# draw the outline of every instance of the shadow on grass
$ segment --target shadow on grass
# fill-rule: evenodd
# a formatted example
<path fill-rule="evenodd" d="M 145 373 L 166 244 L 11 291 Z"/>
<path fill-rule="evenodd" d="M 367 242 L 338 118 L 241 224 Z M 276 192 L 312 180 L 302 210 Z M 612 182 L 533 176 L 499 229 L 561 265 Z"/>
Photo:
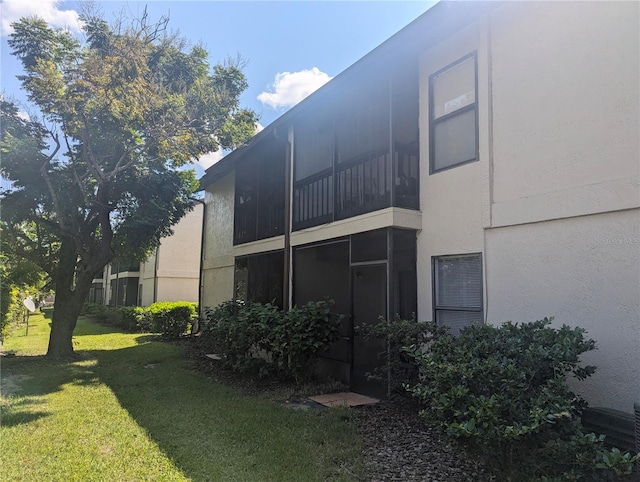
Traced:
<path fill-rule="evenodd" d="M 319 422 L 321 415 L 289 411 L 276 405 L 246 397 L 229 388 L 208 382 L 205 378 L 184 368 L 186 363 L 179 348 L 158 341 L 158 335 L 142 334 L 135 338 L 136 345 L 121 349 L 81 351 L 77 362 L 54 364 L 42 357 L 15 357 L 3 364 L 3 378 L 13 372 L 22 376 L 14 395 L 25 398 L 11 405 L 8 418 L 3 417 L 3 425 L 25 425 L 49 415 L 44 408 L 35 406 L 42 396 L 62 390 L 68 384 L 83 385 L 104 384 L 111 390 L 120 405 L 186 477 L 194 481 L 217 480 L 348 480 L 350 477 L 328 477 L 325 468 L 335 466 L 334 472 L 342 471 L 345 447 L 335 435 L 341 427 L 328 428 Z M 323 451 L 335 445 L 337 449 L 325 455 Z"/>
<path fill-rule="evenodd" d="M 96 322 L 92 322 L 91 324 L 87 323 L 78 323 L 75 328 L 73 334 L 74 337 L 81 336 L 93 336 L 105 334 L 110 334 L 123 333 L 122 328 L 115 326 L 105 324 L 101 324 Z"/>
<path fill-rule="evenodd" d="M 52 414 L 49 412 L 28 412 L 20 410 L 3 409 L 2 418 L 2 427 L 12 427 L 33 422 Z"/>
<path fill-rule="evenodd" d="M 60 391 L 64 385 L 71 384 L 85 386 L 94 385 L 99 383 L 92 367 L 79 364 L 74 362 L 61 363 L 54 363 L 41 356 L 17 356 L 3 361 L 3 367 L 1 379 L 4 399 L 2 410 L 1 425 L 5 427 L 27 424 L 48 416 L 53 413 L 40 410 L 34 412 L 34 406 L 45 405 L 44 396 Z M 87 361 L 91 365 L 91 359 L 85 353 L 79 361 Z M 15 401 L 16 396 L 21 399 Z"/>
<path fill-rule="evenodd" d="M 141 335 L 138 346 L 112 351 L 96 352 L 98 361 L 96 372 L 102 381 L 109 386 L 121 405 L 169 457 L 178 469 L 192 481 L 219 480 L 351 480 L 344 474 L 349 472 L 349 463 L 345 454 L 353 444 L 345 441 L 345 435 L 339 432 L 345 425 L 337 422 L 330 425 L 322 418 L 329 414 L 323 411 L 305 413 L 284 408 L 274 403 L 245 396 L 233 389 L 207 381 L 204 377 L 184 368 L 186 363 L 179 348 L 160 342 L 147 343 L 148 335 Z"/>

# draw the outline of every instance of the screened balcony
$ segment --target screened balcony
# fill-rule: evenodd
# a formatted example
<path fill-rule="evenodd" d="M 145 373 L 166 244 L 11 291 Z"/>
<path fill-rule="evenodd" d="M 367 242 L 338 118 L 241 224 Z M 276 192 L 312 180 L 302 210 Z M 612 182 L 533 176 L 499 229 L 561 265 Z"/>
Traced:
<path fill-rule="evenodd" d="M 417 72 L 413 69 L 410 74 L 394 75 L 382 78 L 378 76 L 343 93 L 343 97 L 294 124 L 294 140 L 293 230 L 298 230 L 390 207 L 419 209 L 418 81 Z"/>
<path fill-rule="evenodd" d="M 280 144 L 274 142 L 256 151 L 260 153 L 237 164 L 235 186 L 234 233 L 234 244 L 240 244 L 285 234 L 285 181 L 286 149 Z"/>

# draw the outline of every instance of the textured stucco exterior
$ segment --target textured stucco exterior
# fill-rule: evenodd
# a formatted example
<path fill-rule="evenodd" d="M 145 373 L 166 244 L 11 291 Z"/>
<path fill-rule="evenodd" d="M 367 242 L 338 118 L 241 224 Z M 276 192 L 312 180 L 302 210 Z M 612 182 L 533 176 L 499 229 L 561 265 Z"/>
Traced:
<path fill-rule="evenodd" d="M 487 318 L 492 322 L 514 321 L 523 322 L 553 316 L 557 325 L 564 324 L 585 328 L 589 336 L 597 341 L 598 350 L 585 355 L 584 362 L 598 366 L 597 374 L 585 381 L 576 383 L 575 387 L 594 405 L 611 407 L 629 412 L 640 395 L 640 328 L 639 305 L 640 270 L 640 209 L 600 214 L 488 230 L 486 250 Z"/>
<path fill-rule="evenodd" d="M 216 182 L 205 190 L 205 201 L 207 208 L 207 217 L 204 224 L 205 234 L 203 264 L 202 294 L 201 303 L 202 307 L 212 307 L 233 298 L 234 264 L 233 229 L 234 225 L 234 191 L 235 175 L 231 173 Z"/>
<path fill-rule="evenodd" d="M 162 240 L 161 244 L 150 258 L 140 265 L 140 291 L 139 296 L 142 306 L 147 306 L 156 301 L 198 301 L 198 295 L 201 242 L 202 238 L 203 204 L 196 204 L 193 210 L 183 217 L 173 228 L 174 234 Z"/>
<path fill-rule="evenodd" d="M 596 376 L 575 386 L 592 403 L 631 412 L 640 395 L 640 164 L 639 138 L 640 72 L 639 3 L 594 2 L 508 2 L 421 55 L 420 119 L 422 231 L 418 238 L 418 318 L 432 320 L 432 256 L 482 252 L 483 260 L 486 322 L 529 321 L 553 315 L 557 324 L 585 327 L 600 349 L 585 356 L 585 362 L 599 366 Z M 431 74 L 473 51 L 477 54 L 479 141 L 479 161 L 429 175 L 428 79 Z"/>

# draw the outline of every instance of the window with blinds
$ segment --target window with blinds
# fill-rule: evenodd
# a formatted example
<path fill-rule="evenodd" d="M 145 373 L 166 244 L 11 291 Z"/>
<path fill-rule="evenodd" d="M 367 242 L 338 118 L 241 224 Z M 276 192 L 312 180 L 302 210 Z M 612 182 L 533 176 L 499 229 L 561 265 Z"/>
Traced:
<path fill-rule="evenodd" d="M 455 335 L 459 333 L 461 329 L 472 324 L 478 324 L 483 322 L 483 301 L 482 262 L 481 253 L 471 254 L 433 257 L 434 296 L 435 318 L 437 324 L 448 326 L 451 333 Z"/>

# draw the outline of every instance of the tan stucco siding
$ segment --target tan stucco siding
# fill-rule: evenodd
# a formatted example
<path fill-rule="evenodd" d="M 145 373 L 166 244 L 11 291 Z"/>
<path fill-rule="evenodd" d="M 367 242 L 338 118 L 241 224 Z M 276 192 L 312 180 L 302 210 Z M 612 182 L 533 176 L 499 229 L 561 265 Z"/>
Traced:
<path fill-rule="evenodd" d="M 633 402 L 640 399 L 640 312 L 638 295 L 640 287 L 640 209 L 581 217 L 488 230 L 486 251 L 487 307 L 488 320 L 495 322 L 513 321 L 524 322 L 554 315 L 556 325 L 566 324 L 586 328 L 588 335 L 597 341 L 598 349 L 584 357 L 584 362 L 598 366 L 597 374 L 584 382 L 577 383 L 576 388 L 587 397 L 591 404 L 607 406 L 629 412 L 633 411 Z"/>
<path fill-rule="evenodd" d="M 486 38 L 486 21 L 479 21 L 434 47 L 424 52 L 420 59 L 420 148 L 421 170 L 420 186 L 422 218 L 422 230 L 419 234 L 417 240 L 418 316 L 420 320 L 432 321 L 432 256 L 484 252 L 483 228 L 484 222 L 483 203 L 489 199 L 484 193 L 486 189 L 488 168 L 488 117 L 487 100 L 488 80 Z M 477 55 L 478 101 L 479 135 L 479 157 L 477 161 L 433 174 L 429 174 L 429 76 L 474 51 Z"/>
<path fill-rule="evenodd" d="M 202 233 L 203 211 L 203 204 L 196 204 L 193 210 L 186 214 L 173 228 L 174 234 L 161 240 L 160 246 L 141 266 L 139 284 L 142 291 L 139 295 L 142 306 L 147 306 L 156 301 L 198 301 L 198 288 Z"/>
<path fill-rule="evenodd" d="M 234 261 L 233 233 L 234 221 L 234 191 L 235 175 L 231 173 L 208 187 L 205 192 L 205 201 L 207 208 L 207 218 L 205 222 L 205 239 L 203 269 L 203 281 L 202 302 L 203 306 L 213 307 L 233 297 Z"/>
<path fill-rule="evenodd" d="M 555 324 L 585 327 L 600 347 L 584 359 L 600 368 L 595 376 L 576 386 L 591 404 L 607 406 L 630 412 L 640 396 L 640 298 L 640 138 L 640 5 L 636 2 L 509 2 L 421 55 L 420 62 L 420 121 L 422 230 L 418 238 L 418 318 L 432 320 L 432 256 L 482 252 L 484 276 L 486 322 L 529 321 L 555 315 Z M 479 161 L 429 175 L 428 76 L 473 51 L 477 51 L 479 142 Z"/>
<path fill-rule="evenodd" d="M 498 226 L 639 207 L 640 145 L 638 141 L 640 110 L 640 4 L 636 2 L 512 2 L 497 10 L 492 16 L 491 29 L 493 128 L 493 226 Z"/>

